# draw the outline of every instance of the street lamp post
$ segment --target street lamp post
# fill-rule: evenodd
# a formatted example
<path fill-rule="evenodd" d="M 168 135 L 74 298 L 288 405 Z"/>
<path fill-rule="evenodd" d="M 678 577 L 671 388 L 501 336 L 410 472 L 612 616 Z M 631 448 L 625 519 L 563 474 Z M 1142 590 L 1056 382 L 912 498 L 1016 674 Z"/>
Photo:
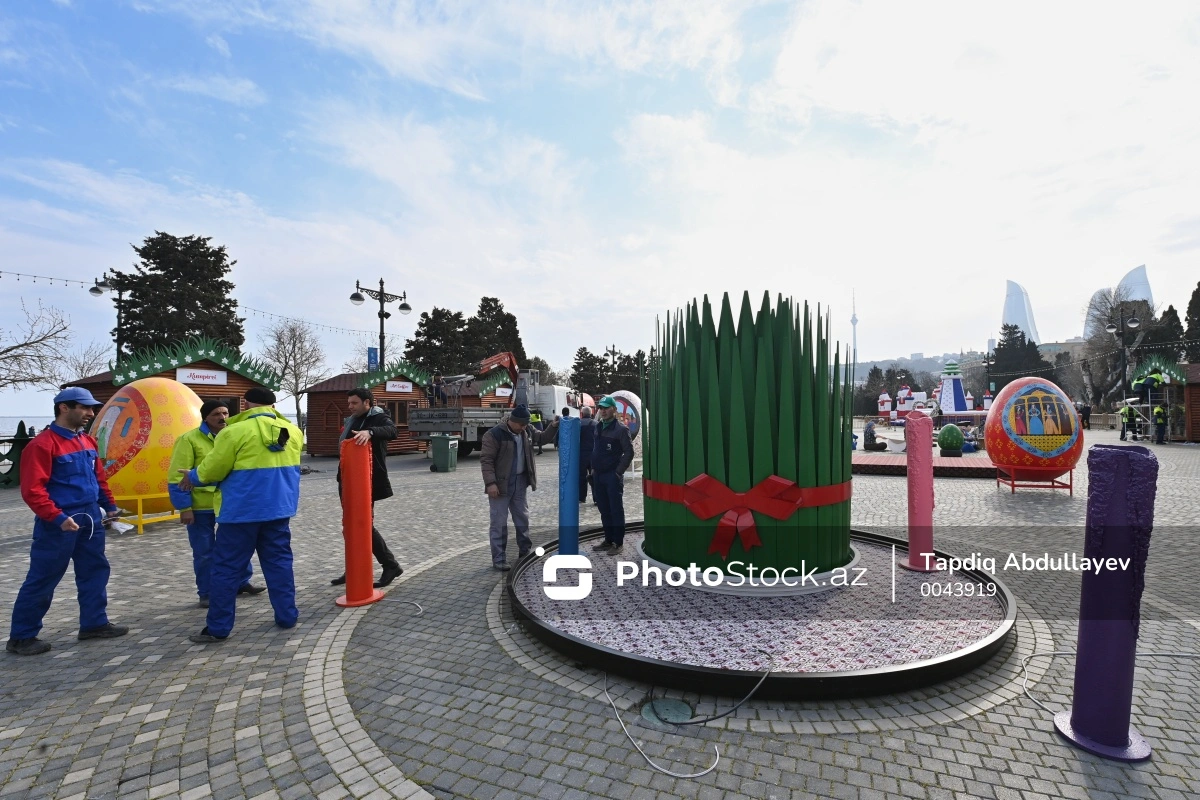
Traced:
<path fill-rule="evenodd" d="M 989 392 L 992 391 L 992 385 L 990 379 L 990 367 L 995 364 L 995 358 L 993 353 L 989 352 L 984 356 L 983 361 L 985 368 L 985 392 Z"/>
<path fill-rule="evenodd" d="M 379 318 L 379 363 L 382 367 L 385 363 L 385 320 L 392 316 L 384 309 L 387 303 L 399 301 L 398 311 L 405 316 L 411 312 L 411 307 L 406 301 L 406 292 L 396 295 L 388 294 L 385 290 L 383 278 L 379 282 L 379 290 L 377 291 L 361 287 L 360 282 L 356 280 L 356 288 L 349 298 L 354 305 L 362 305 L 365 301 L 364 295 L 379 300 L 379 310 L 377 314 Z"/>
<path fill-rule="evenodd" d="M 1135 329 L 1140 326 L 1140 320 L 1132 314 L 1127 320 L 1125 316 L 1123 303 L 1119 307 L 1120 324 L 1112 322 L 1111 315 L 1105 331 L 1119 337 L 1121 348 L 1121 364 L 1120 387 L 1122 399 L 1124 399 L 1127 380 L 1127 348 L 1125 336 L 1126 328 Z"/>
<path fill-rule="evenodd" d="M 100 279 L 94 279 L 94 285 L 87 290 L 93 297 L 100 297 L 109 291 L 115 291 L 117 296 L 116 308 L 117 312 L 117 319 L 115 337 L 115 341 L 117 353 L 116 362 L 120 361 L 122 353 L 122 322 L 123 300 L 123 290 L 116 288 L 106 270 Z"/>

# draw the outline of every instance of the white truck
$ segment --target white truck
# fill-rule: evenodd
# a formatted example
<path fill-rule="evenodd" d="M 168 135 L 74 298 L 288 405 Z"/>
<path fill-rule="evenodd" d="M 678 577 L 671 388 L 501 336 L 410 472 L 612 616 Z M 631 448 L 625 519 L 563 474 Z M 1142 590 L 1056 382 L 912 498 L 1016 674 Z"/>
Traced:
<path fill-rule="evenodd" d="M 483 374 L 501 366 L 507 368 L 510 374 L 516 376 L 512 393 L 503 407 L 477 407 L 457 405 L 452 386 L 447 406 L 416 409 L 409 411 L 409 430 L 424 438 L 432 434 L 450 434 L 460 438 L 459 457 L 464 456 L 480 448 L 483 436 L 506 416 L 513 406 L 523 404 L 548 422 L 565 407 L 571 408 L 574 416 L 582 405 L 594 405 L 591 396 L 564 386 L 541 384 L 539 370 L 518 369 L 515 361 L 510 354 L 504 353 L 490 358 L 481 365 Z"/>

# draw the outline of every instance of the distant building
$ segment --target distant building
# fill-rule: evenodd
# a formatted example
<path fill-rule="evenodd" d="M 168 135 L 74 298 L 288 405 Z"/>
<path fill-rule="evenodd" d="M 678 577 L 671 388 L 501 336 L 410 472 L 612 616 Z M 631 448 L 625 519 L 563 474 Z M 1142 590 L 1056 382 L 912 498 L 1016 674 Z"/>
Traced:
<path fill-rule="evenodd" d="M 1082 356 L 1087 345 L 1087 340 L 1082 337 L 1074 337 L 1063 342 L 1055 342 L 1038 344 L 1038 352 L 1052 363 L 1060 352 L 1067 352 L 1073 360 Z"/>
<path fill-rule="evenodd" d="M 1023 331 L 1027 340 L 1036 343 L 1040 342 L 1041 338 L 1036 329 L 1033 312 L 1027 292 L 1021 285 L 1009 279 L 1007 283 L 1007 291 L 1002 316 L 1002 325 L 1015 325 Z"/>
<path fill-rule="evenodd" d="M 923 353 L 912 353 L 909 359 L 915 361 L 924 358 Z"/>
<path fill-rule="evenodd" d="M 1152 290 L 1149 283 L 1145 265 L 1140 265 L 1127 273 L 1118 284 L 1118 293 L 1121 299 L 1130 301 L 1145 300 L 1152 309 L 1154 305 Z"/>
<path fill-rule="evenodd" d="M 1129 271 L 1116 286 L 1116 297 L 1124 301 L 1145 301 L 1153 310 L 1154 306 L 1153 295 L 1145 265 L 1141 265 Z M 1096 290 L 1090 299 L 1085 317 L 1083 337 L 1089 339 L 1104 331 L 1109 320 L 1104 312 L 1110 301 L 1110 296 L 1113 290 L 1107 287 Z"/>

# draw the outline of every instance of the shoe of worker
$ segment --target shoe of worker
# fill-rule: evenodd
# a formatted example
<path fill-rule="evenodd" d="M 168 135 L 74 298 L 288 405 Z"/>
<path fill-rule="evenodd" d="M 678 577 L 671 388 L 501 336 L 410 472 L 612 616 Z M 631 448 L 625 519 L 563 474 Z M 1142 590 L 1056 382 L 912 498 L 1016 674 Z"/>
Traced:
<path fill-rule="evenodd" d="M 6 646 L 6 652 L 22 655 L 35 655 L 45 653 L 52 649 L 51 643 L 35 638 L 17 639 L 8 639 Z"/>
<path fill-rule="evenodd" d="M 99 639 L 106 639 L 115 638 L 126 635 L 129 631 L 128 626 L 116 625 L 110 622 L 103 626 L 96 628 L 80 631 L 77 636 L 78 640 Z"/>

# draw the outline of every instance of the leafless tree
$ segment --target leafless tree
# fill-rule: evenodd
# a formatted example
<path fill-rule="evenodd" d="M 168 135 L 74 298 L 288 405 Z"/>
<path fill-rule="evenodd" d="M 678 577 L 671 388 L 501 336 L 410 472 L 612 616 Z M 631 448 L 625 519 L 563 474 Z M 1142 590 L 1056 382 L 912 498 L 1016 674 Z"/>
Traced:
<path fill-rule="evenodd" d="M 6 321 L 0 331 L 0 390 L 43 385 L 47 385 L 54 377 L 63 351 L 69 340 L 69 320 L 60 310 L 39 304 L 32 312 L 22 301 L 23 323 L 10 324 Z"/>
<path fill-rule="evenodd" d="M 1087 400 L 1098 407 L 1115 408 L 1120 402 L 1128 375 L 1121 376 L 1121 338 L 1123 334 L 1130 358 L 1126 362 L 1127 371 L 1133 364 L 1133 355 L 1144 339 L 1155 316 L 1154 311 L 1145 301 L 1131 300 L 1122 289 L 1110 289 L 1095 293 L 1085 311 L 1085 334 L 1089 337 L 1083 354 L 1085 359 L 1080 365 L 1080 376 Z M 1115 335 L 1107 332 L 1106 327 L 1110 322 L 1119 326 L 1121 308 L 1126 310 L 1126 320 L 1136 314 L 1143 323 L 1137 330 L 1118 331 Z"/>
<path fill-rule="evenodd" d="M 296 320 L 282 320 L 273 324 L 259 337 L 262 344 L 261 358 L 280 375 L 282 388 L 294 396 L 297 421 L 301 421 L 300 401 L 307 388 L 330 377 L 325 365 L 326 357 L 315 329 L 305 322 Z"/>
<path fill-rule="evenodd" d="M 64 351 L 54 365 L 54 370 L 50 380 L 45 384 L 45 388 L 56 389 L 65 384 L 94 375 L 106 369 L 110 359 L 115 353 L 113 346 L 104 342 L 94 341 L 89 344 L 77 346 L 73 349 Z"/>
<path fill-rule="evenodd" d="M 353 355 L 345 360 L 342 366 L 343 372 L 362 373 L 368 372 L 367 349 L 378 346 L 378 337 L 372 334 L 361 333 L 356 336 L 352 351 Z"/>

